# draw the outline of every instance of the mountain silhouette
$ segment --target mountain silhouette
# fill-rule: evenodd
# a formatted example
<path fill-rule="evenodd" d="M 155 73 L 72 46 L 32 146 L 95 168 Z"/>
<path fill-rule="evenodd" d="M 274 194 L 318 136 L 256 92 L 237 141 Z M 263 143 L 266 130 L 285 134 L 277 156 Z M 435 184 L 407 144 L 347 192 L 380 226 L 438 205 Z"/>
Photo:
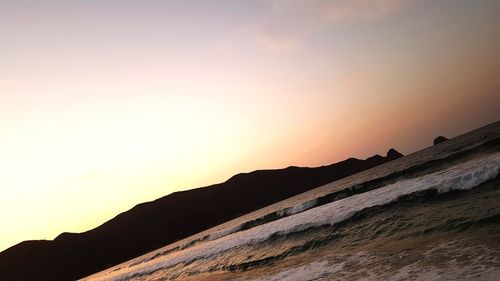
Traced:
<path fill-rule="evenodd" d="M 352 158 L 327 166 L 312 168 L 292 166 L 284 169 L 262 170 L 235 175 L 225 182 L 205 187 L 173 193 L 153 201 L 140 204 L 93 229 L 82 233 L 62 233 L 53 240 L 24 241 L 0 253 L 0 280 L 73 280 L 78 279 L 151 251 L 232 219 L 306 191 L 401 157 L 400 153 L 391 148 L 386 156 L 375 155 L 364 160 Z"/>

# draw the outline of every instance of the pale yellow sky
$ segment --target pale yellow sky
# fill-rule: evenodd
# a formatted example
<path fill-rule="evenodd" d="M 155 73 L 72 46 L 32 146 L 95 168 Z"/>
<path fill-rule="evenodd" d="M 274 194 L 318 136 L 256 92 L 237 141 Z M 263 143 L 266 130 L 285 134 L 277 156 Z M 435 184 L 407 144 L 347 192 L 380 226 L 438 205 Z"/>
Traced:
<path fill-rule="evenodd" d="M 0 230 L 0 251 L 26 239 L 52 239 L 63 231 L 81 232 L 92 228 L 141 202 L 152 200 L 176 191 L 222 182 L 234 174 L 257 169 L 324 165 L 352 156 L 361 158 L 384 153 L 392 146 L 406 154 L 429 145 L 437 134 L 453 136 L 500 119 L 500 79 L 500 3 L 496 1 L 436 0 L 396 0 L 348 1 L 343 0 L 167 1 L 12 1 L 0 2 Z"/>

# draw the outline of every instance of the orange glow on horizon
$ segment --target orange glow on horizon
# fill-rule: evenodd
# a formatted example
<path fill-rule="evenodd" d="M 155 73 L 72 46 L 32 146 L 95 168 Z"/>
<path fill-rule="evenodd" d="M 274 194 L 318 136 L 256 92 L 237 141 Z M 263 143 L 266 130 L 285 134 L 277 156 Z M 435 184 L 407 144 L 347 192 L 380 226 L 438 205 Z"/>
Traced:
<path fill-rule="evenodd" d="M 406 154 L 429 145 L 437 134 L 452 137 L 498 119 L 500 61 L 497 11 L 499 2 L 441 1 L 373 1 L 369 2 L 308 0 L 223 1 L 210 4 L 187 1 L 128 1 L 116 7 L 109 2 L 77 1 L 71 3 L 26 1 L 25 6 L 10 0 L 0 3 L 0 113 L 0 227 L 3 231 L 0 241 L 0 251 L 27 239 L 52 239 L 62 232 L 82 232 L 97 226 L 139 203 L 155 199 L 173 192 L 223 182 L 234 174 L 260 169 L 325 165 L 351 157 L 365 158 L 375 154 L 384 154 L 391 146 Z"/>

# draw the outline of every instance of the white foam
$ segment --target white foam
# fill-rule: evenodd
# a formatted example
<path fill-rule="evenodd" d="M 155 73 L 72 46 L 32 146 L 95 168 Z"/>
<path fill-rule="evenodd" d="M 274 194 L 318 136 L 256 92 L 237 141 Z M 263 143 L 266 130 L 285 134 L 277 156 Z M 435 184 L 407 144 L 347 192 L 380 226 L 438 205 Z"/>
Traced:
<path fill-rule="evenodd" d="M 314 199 L 301 204 L 300 204 L 280 210 L 276 212 L 279 217 L 281 217 L 293 215 L 307 210 L 313 207 L 317 204 L 318 199 Z M 221 238 L 230 234 L 232 234 L 241 230 L 243 226 L 243 224 L 241 224 L 234 227 L 231 227 L 225 228 L 210 235 L 209 234 L 208 240 L 215 240 Z"/>
<path fill-rule="evenodd" d="M 316 205 L 318 200 L 317 199 L 313 199 L 304 203 L 293 206 L 279 211 L 279 214 L 283 216 L 284 215 L 292 215 L 297 214 L 301 212 L 305 211 L 315 206 Z"/>
<path fill-rule="evenodd" d="M 361 211 L 370 207 L 386 205 L 399 199 L 400 197 L 422 191 L 433 189 L 441 193 L 453 190 L 460 190 L 469 189 L 497 176 L 500 168 L 500 152 L 490 155 L 460 163 L 443 170 L 416 178 L 402 181 L 360 194 L 355 195 L 274 221 L 243 231 L 235 232 L 229 235 L 223 235 L 218 239 L 201 243 L 181 251 L 175 252 L 123 270 L 103 275 L 93 276 L 98 279 L 126 280 L 139 275 L 149 274 L 162 268 L 167 268 L 180 263 L 193 261 L 197 259 L 209 257 L 216 254 L 239 246 L 263 241 L 276 234 L 286 234 L 303 230 L 313 227 L 336 224 L 349 218 Z"/>
<path fill-rule="evenodd" d="M 212 241 L 228 235 L 239 231 L 241 229 L 242 225 L 241 224 L 234 227 L 229 227 L 221 230 L 210 235 L 209 236 L 208 240 Z"/>

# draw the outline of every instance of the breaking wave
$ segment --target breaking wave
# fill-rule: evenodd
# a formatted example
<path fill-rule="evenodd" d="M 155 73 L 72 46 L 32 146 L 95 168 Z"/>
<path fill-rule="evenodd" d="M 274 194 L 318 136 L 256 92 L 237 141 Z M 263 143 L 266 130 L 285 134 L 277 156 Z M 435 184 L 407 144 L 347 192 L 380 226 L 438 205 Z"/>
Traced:
<path fill-rule="evenodd" d="M 346 221 L 356 215 L 371 208 L 384 206 L 405 198 L 413 194 L 431 191 L 439 193 L 445 193 L 453 191 L 470 189 L 498 176 L 500 165 L 500 152 L 462 162 L 438 171 L 409 179 L 403 179 L 387 185 L 361 193 L 355 194 L 341 199 L 335 195 L 336 200 L 326 203 L 324 198 L 318 198 L 296 206 L 284 209 L 273 214 L 277 219 L 245 229 L 245 224 L 217 232 L 186 248 L 181 249 L 169 255 L 155 256 L 155 258 L 117 272 L 112 280 L 123 280 L 148 274 L 183 263 L 189 263 L 202 258 L 206 258 L 240 246 L 262 242 L 274 237 L 302 231 L 327 225 L 334 225 Z"/>
<path fill-rule="evenodd" d="M 303 203 L 276 211 L 255 219 L 248 221 L 236 226 L 220 230 L 199 240 L 214 240 L 236 232 L 246 230 L 264 224 L 320 206 L 351 196 L 379 188 L 385 185 L 396 182 L 405 178 L 409 178 L 409 175 L 418 175 L 422 173 L 435 171 L 441 166 L 460 159 L 468 155 L 489 149 L 491 147 L 497 146 L 500 142 L 500 138 L 495 138 L 476 147 L 440 158 L 421 163 L 393 173 L 383 177 L 373 179 L 350 187 L 339 191 L 333 192 Z"/>

